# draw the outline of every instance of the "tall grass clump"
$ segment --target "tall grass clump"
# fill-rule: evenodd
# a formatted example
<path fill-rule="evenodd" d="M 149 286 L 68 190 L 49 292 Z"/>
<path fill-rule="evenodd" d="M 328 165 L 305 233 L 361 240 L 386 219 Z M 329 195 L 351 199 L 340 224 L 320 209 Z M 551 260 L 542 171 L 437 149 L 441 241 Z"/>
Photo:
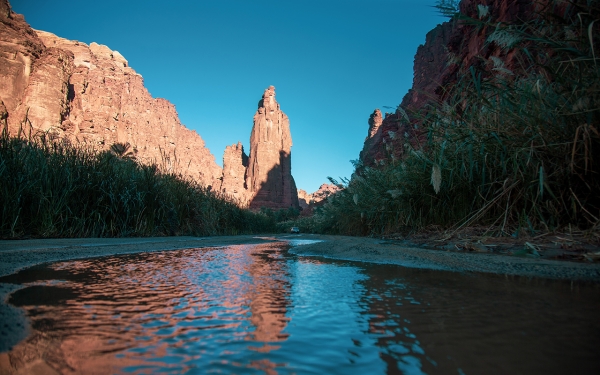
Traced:
<path fill-rule="evenodd" d="M 0 238 L 50 237 L 105 237 L 183 235 L 211 235 L 267 232 L 274 230 L 274 221 L 262 214 L 239 208 L 236 203 L 224 196 L 183 177 L 172 174 L 161 173 L 155 165 L 140 165 L 134 159 L 108 151 L 99 152 L 74 147 L 62 141 L 50 140 L 44 136 L 28 139 L 9 137 L 5 131 L 0 138 Z"/>
<path fill-rule="evenodd" d="M 481 56 L 476 66 L 460 67 L 457 82 L 445 87 L 440 100 L 413 116 L 420 132 L 408 141 L 394 143 L 387 159 L 384 166 L 373 168 L 359 166 L 351 181 L 342 181 L 345 190 L 329 200 L 317 218 L 323 231 L 344 234 L 381 234 L 422 228 L 433 225 L 452 230 L 471 225 L 487 225 L 497 235 L 555 230 L 569 226 L 595 232 L 600 228 L 600 34 L 600 7 L 597 2 L 579 1 L 552 1 L 545 7 L 538 7 L 536 17 L 529 21 L 514 25 L 490 21 L 490 9 L 480 6 L 478 20 L 459 16 L 459 21 L 486 32 L 486 42 L 494 45 L 496 52 L 487 58 Z M 504 64 L 511 59 L 511 69 Z"/>

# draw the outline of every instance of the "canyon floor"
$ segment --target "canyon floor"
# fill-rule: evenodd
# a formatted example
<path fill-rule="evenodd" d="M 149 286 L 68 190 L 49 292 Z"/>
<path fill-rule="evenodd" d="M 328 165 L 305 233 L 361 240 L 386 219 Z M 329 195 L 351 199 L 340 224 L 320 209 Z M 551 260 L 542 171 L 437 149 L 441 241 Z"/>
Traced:
<path fill-rule="evenodd" d="M 165 237 L 119 238 L 38 239 L 22 240 L 0 240 L 0 276 L 6 276 L 25 268 L 39 264 L 64 260 L 96 257 L 119 254 L 192 248 L 212 247 L 280 241 L 290 241 L 293 246 L 292 252 L 299 255 L 314 256 L 356 261 L 396 264 L 408 267 L 435 269 L 462 272 L 477 272 L 578 281 L 600 282 L 600 263 L 592 261 L 600 248 L 582 244 L 585 250 L 579 258 L 548 259 L 548 254 L 556 254 L 558 245 L 549 245 L 550 241 L 517 243 L 498 240 L 495 244 L 483 244 L 479 241 L 453 240 L 442 242 L 443 246 L 436 248 L 433 241 L 417 240 L 410 242 L 390 238 L 382 239 L 378 238 L 304 234 L 272 234 L 268 235 L 250 235 L 203 237 Z M 561 250 L 561 254 L 576 253 L 575 249 Z M 588 257 L 589 261 L 567 261 Z"/>
<path fill-rule="evenodd" d="M 9 275 L 25 268 L 44 263 L 65 260 L 98 257 L 119 254 L 222 246 L 280 241 L 289 241 L 292 245 L 291 253 L 303 256 L 314 256 L 353 261 L 395 264 L 407 267 L 421 268 L 460 272 L 488 273 L 516 277 L 551 279 L 600 285 L 600 263 L 591 261 L 581 262 L 545 259 L 537 254 L 538 244 L 521 256 L 512 256 L 492 251 L 485 251 L 480 243 L 457 242 L 437 250 L 425 248 L 427 244 L 409 246 L 401 241 L 390 239 L 303 234 L 259 235 L 208 237 L 113 238 L 0 240 L 0 277 Z M 15 284 L 8 283 L 0 280 L 0 321 L 5 322 L 1 329 L 0 352 L 5 352 L 27 335 L 28 330 L 25 317 L 21 311 L 6 303 L 9 294 L 19 287 Z M 597 254 L 598 248 L 587 254 Z M 0 355 L 0 363 L 4 359 L 4 355 Z M 512 254 L 522 254 L 513 250 Z"/>

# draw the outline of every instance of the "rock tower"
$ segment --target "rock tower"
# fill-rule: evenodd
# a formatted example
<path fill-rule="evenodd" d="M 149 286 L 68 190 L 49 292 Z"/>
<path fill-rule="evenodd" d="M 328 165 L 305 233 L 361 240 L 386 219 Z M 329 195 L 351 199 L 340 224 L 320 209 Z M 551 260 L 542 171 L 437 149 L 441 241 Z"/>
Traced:
<path fill-rule="evenodd" d="M 291 173 L 291 152 L 292 142 L 288 117 L 281 110 L 275 98 L 275 88 L 271 85 L 265 91 L 258 105 L 258 109 L 254 116 L 253 126 L 250 141 L 250 153 L 245 171 L 245 194 L 239 193 L 240 179 L 234 181 L 231 176 L 240 176 L 245 155 L 240 144 L 227 147 L 224 156 L 223 180 L 221 190 L 237 198 L 244 196 L 247 204 L 253 209 L 264 207 L 274 209 L 279 209 L 292 207 L 299 208 L 297 189 Z M 238 190 L 235 194 L 232 189 Z M 229 162 L 234 158 L 235 162 Z"/>

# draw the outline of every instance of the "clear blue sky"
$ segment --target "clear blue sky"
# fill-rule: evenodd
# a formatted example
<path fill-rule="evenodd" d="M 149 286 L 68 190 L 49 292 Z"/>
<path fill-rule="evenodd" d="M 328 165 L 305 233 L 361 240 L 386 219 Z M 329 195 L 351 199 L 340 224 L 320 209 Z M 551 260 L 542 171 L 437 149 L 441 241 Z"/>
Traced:
<path fill-rule="evenodd" d="M 248 153 L 252 119 L 264 89 L 271 85 L 276 86 L 276 98 L 290 119 L 293 143 L 292 154 L 292 173 L 299 188 L 313 192 L 330 177 L 350 177 L 353 170 L 350 160 L 357 159 L 368 130 L 368 119 L 374 108 L 396 107 L 412 84 L 414 55 L 418 46 L 424 42 L 426 33 L 444 20 L 433 7 L 435 0 L 216 0 L 173 0 L 169 1 L 139 0 L 11 0 L 14 12 L 21 13 L 33 28 L 51 32 L 61 37 L 87 43 L 96 42 L 117 50 L 129 61 L 129 65 L 144 77 L 145 84 L 152 96 L 164 98 L 175 104 L 182 123 L 200 134 L 220 165 L 225 146 L 241 141 Z"/>

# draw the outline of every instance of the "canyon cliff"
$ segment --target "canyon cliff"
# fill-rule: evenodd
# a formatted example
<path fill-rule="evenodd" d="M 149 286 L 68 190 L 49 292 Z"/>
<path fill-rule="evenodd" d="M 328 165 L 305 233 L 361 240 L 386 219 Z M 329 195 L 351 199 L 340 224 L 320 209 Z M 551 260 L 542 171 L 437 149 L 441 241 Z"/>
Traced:
<path fill-rule="evenodd" d="M 248 164 L 248 157 L 245 153 L 241 141 L 236 144 L 227 146 L 224 152 L 223 159 L 223 173 L 221 185 L 221 191 L 226 194 L 234 198 L 244 205 L 248 203 L 249 195 L 246 186 L 246 172 Z"/>
<path fill-rule="evenodd" d="M 221 187 L 221 191 L 232 196 L 246 204 L 252 209 L 264 208 L 279 209 L 292 207 L 299 208 L 297 188 L 291 173 L 291 152 L 292 142 L 288 117 L 283 112 L 275 98 L 275 88 L 271 85 L 265 91 L 258 105 L 258 109 L 254 116 L 250 142 L 250 154 L 247 158 L 240 143 L 226 148 L 223 159 L 223 177 Z"/>
<path fill-rule="evenodd" d="M 337 186 L 332 184 L 322 184 L 317 191 L 310 194 L 304 190 L 300 189 L 298 191 L 298 195 L 300 206 L 303 210 L 307 208 L 309 212 L 315 206 L 322 205 L 328 197 L 334 194 L 341 189 Z"/>
<path fill-rule="evenodd" d="M 383 165 L 388 157 L 401 158 L 406 142 L 418 148 L 421 136 L 419 127 L 420 117 L 426 116 L 428 106 L 443 101 L 456 83 L 459 77 L 469 74 L 472 67 L 479 71 L 490 72 L 499 67 L 518 75 L 522 70 L 515 56 L 515 51 L 503 49 L 496 43 L 487 41 L 491 31 L 485 23 L 475 23 L 460 19 L 452 19 L 437 26 L 426 35 L 425 43 L 418 47 L 414 60 L 413 84 L 394 113 L 387 113 L 382 116 L 378 108 L 369 119 L 369 129 L 359 158 L 362 165 L 371 167 Z M 534 17 L 535 9 L 548 6 L 548 1 L 535 2 L 520 0 L 462 0 L 459 5 L 460 12 L 473 20 L 486 19 L 499 23 L 522 24 Z M 486 9 L 487 14 L 483 17 L 480 9 Z"/>
<path fill-rule="evenodd" d="M 3 123 L 10 135 L 22 134 L 26 136 L 44 133 L 51 139 L 61 139 L 82 147 L 88 147 L 98 150 L 108 150 L 114 144 L 129 145 L 136 159 L 145 164 L 156 164 L 162 171 L 175 173 L 191 178 L 205 186 L 220 186 L 221 169 L 199 135 L 181 124 L 174 105 L 164 99 L 153 98 L 144 86 L 143 78 L 132 69 L 125 58 L 118 52 L 96 43 L 87 44 L 61 38 L 48 32 L 33 30 L 25 21 L 24 16 L 13 13 L 7 0 L 0 0 L 0 38 L 4 41 L 0 45 L 0 106 Z"/>

